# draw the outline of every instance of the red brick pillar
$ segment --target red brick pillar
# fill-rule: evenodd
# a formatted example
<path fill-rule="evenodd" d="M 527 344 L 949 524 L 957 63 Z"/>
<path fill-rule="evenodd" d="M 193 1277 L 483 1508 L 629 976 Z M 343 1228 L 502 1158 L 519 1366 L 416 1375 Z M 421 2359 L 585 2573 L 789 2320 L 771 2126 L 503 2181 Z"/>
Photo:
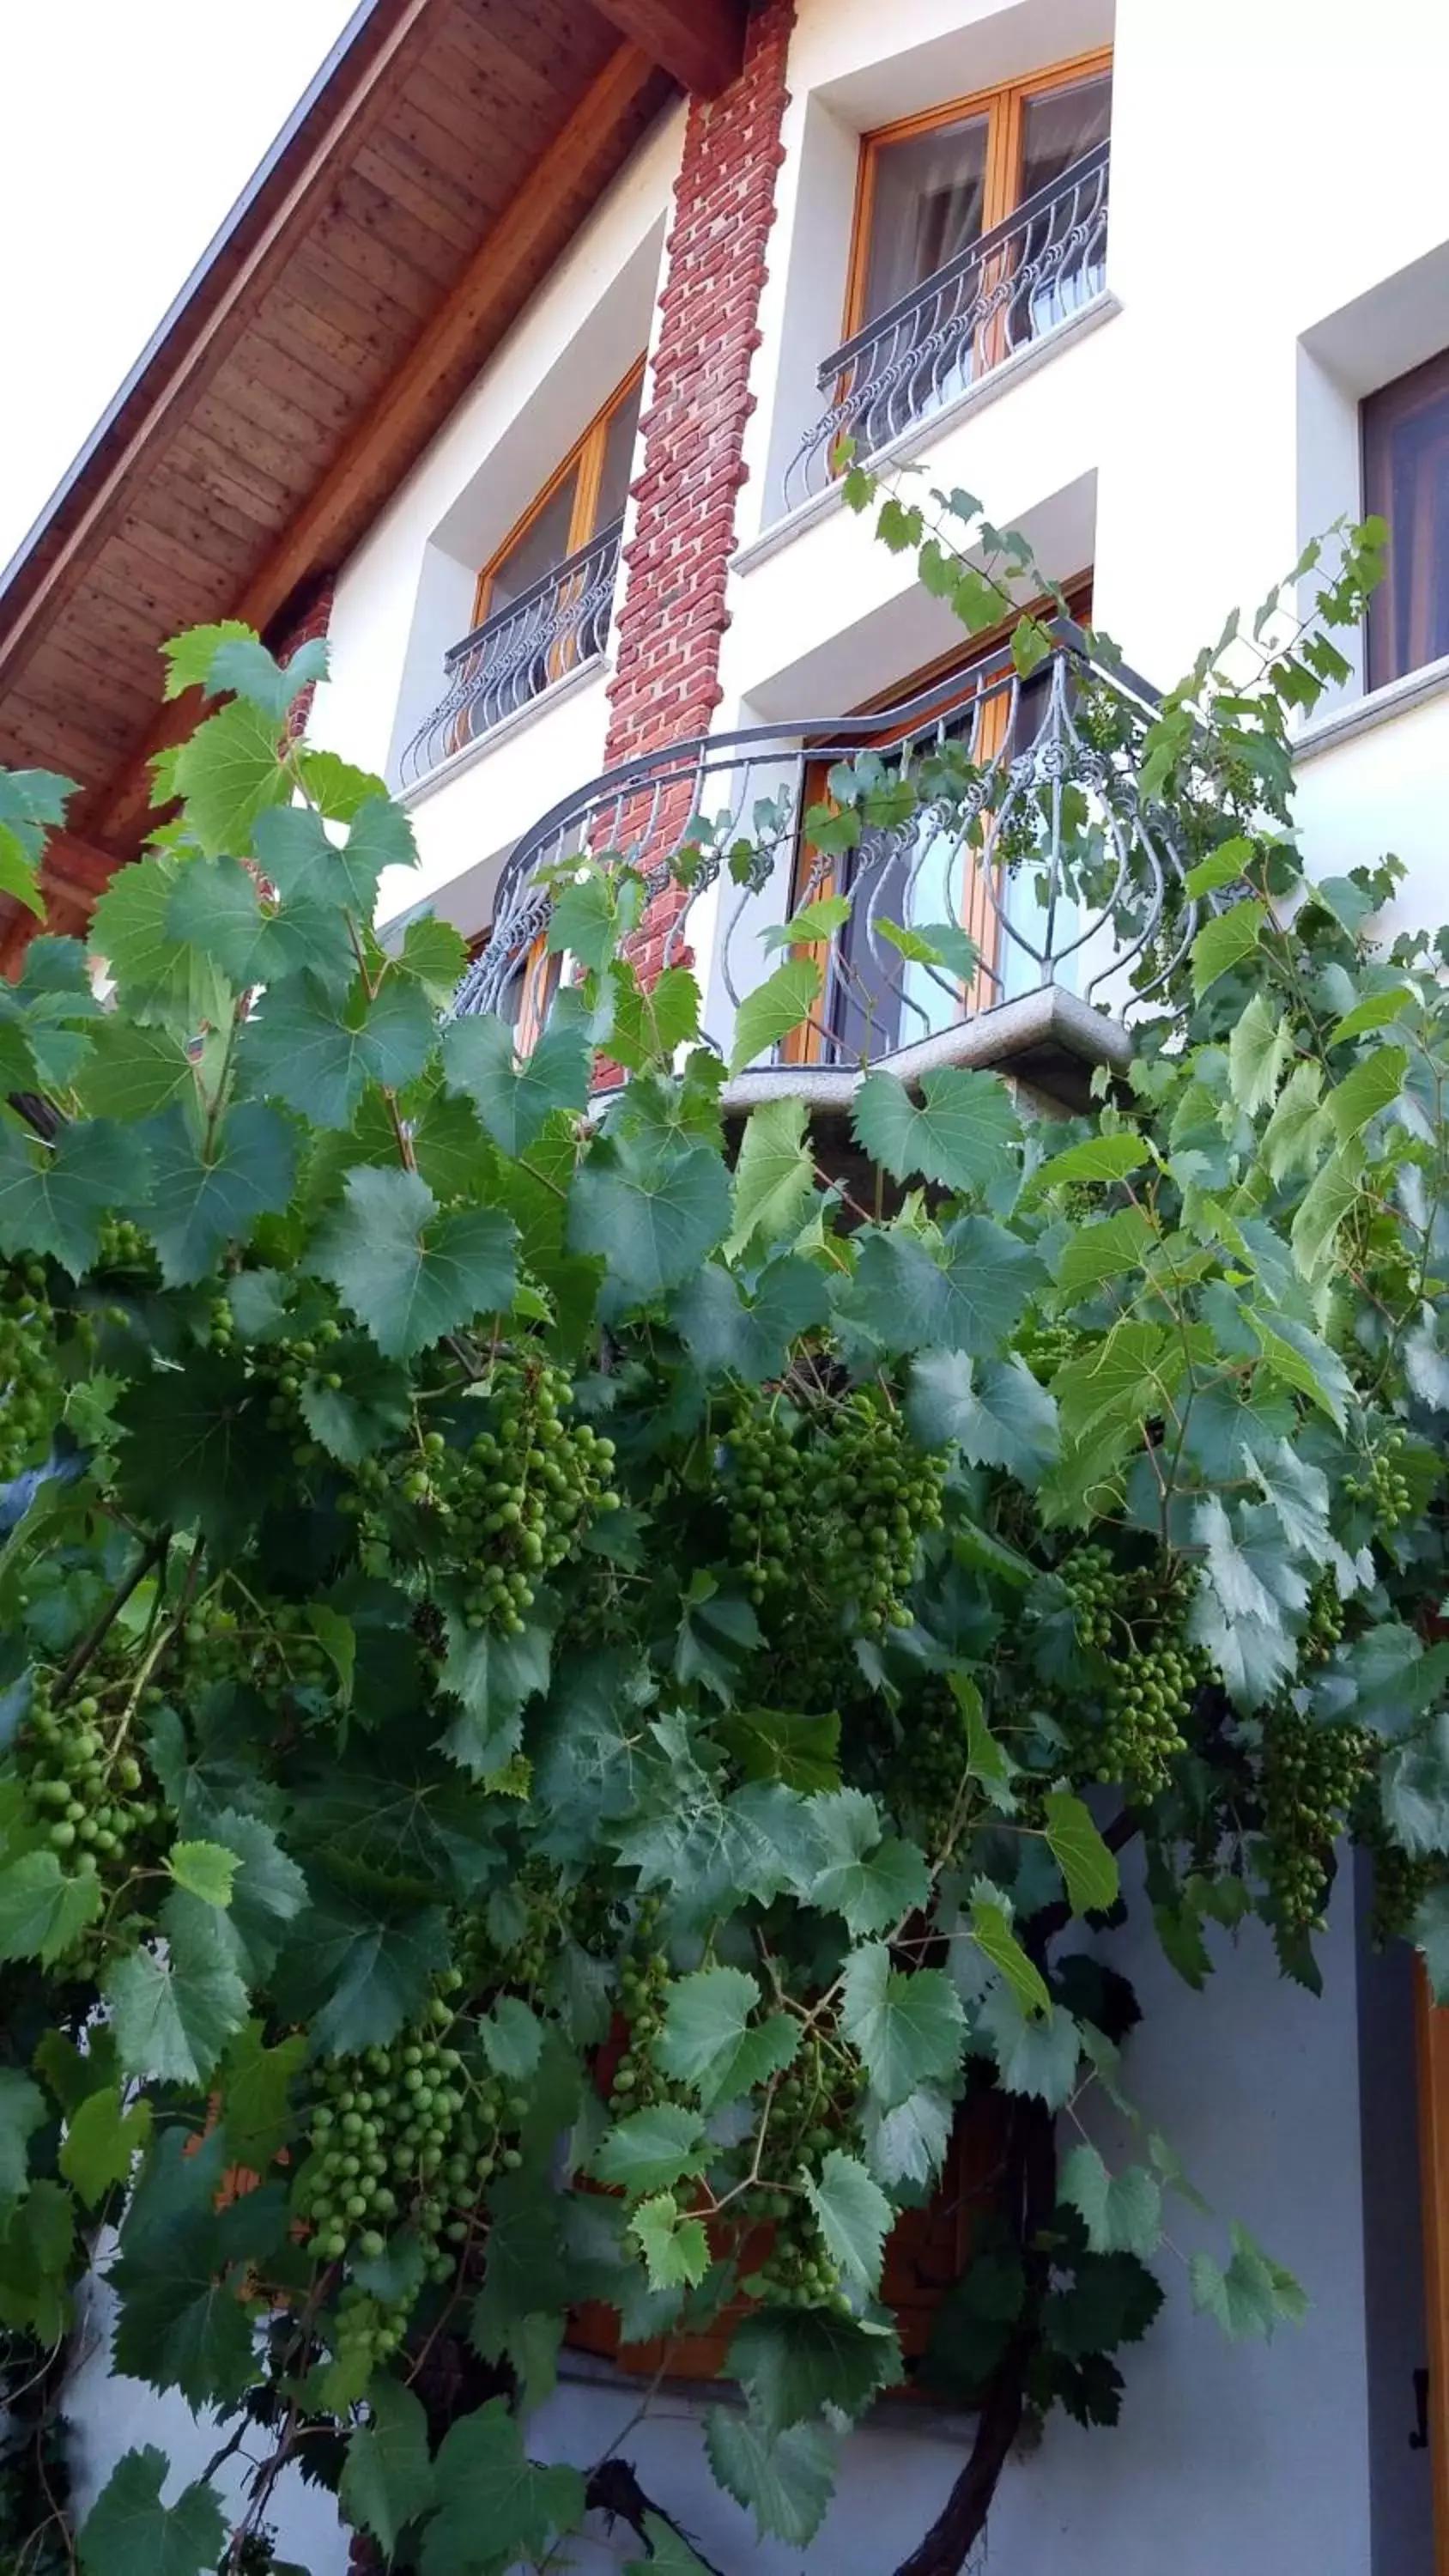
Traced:
<path fill-rule="evenodd" d="M 266 640 L 276 659 L 285 666 L 304 643 L 327 639 L 335 593 L 334 576 L 329 573 L 318 577 L 285 611 L 269 630 Z M 301 693 L 287 716 L 288 740 L 297 741 L 305 730 L 315 692 L 313 683 Z"/>
<path fill-rule="evenodd" d="M 691 102 L 670 230 L 640 474 L 633 488 L 638 514 L 626 562 L 605 762 L 609 765 L 708 732 L 721 694 L 718 666 L 738 491 L 748 472 L 742 461 L 745 425 L 754 404 L 748 387 L 775 197 L 794 0 L 762 0 L 750 16 L 742 74 L 719 99 Z M 673 889 L 656 900 L 630 947 L 642 976 L 652 981 L 682 899 Z M 657 816 L 645 860 L 672 850 L 690 816 L 687 781 Z"/>

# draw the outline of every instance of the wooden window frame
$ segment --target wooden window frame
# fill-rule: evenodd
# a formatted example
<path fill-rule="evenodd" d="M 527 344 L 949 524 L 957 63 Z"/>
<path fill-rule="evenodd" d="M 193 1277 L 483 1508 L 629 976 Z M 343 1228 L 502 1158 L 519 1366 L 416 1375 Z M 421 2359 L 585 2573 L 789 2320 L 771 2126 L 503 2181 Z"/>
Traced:
<path fill-rule="evenodd" d="M 861 705 L 854 714 L 882 716 L 881 730 L 853 745 L 853 751 L 887 750 L 900 742 L 908 727 L 902 711 L 939 683 L 959 674 L 959 688 L 941 699 L 939 714 L 965 703 L 1011 669 L 1011 636 L 1024 617 L 1048 624 L 1061 613 L 1054 598 L 1042 596 L 1015 609 L 996 626 L 968 640 Z M 966 914 L 961 926 L 976 940 L 983 959 L 974 987 L 964 998 L 964 1011 L 987 1007 L 995 990 L 987 969 L 997 964 L 999 923 L 984 894 L 984 869 L 990 865 L 989 848 L 966 887 Z M 813 1016 L 788 1036 L 781 1052 L 785 1063 L 816 1063 L 822 1058 L 823 1038 Z M 1070 618 L 1079 625 L 1090 621 L 1094 574 L 1088 568 L 1060 586 Z M 1007 700 L 1003 697 L 984 712 L 985 737 L 977 746 L 984 759 L 991 760 L 1004 743 Z M 799 906 L 813 870 L 811 851 L 802 838 L 796 849 L 790 889 L 790 911 Z M 826 761 L 807 763 L 801 810 L 828 801 Z M 821 1006 L 828 1002 L 829 942 L 820 942 L 793 949 L 790 954 L 813 958 L 822 971 Z M 826 870 L 814 890 L 817 897 L 837 891 L 836 871 Z"/>
<path fill-rule="evenodd" d="M 565 552 L 566 559 L 588 543 L 597 532 L 596 522 L 608 433 L 614 417 L 643 381 L 647 358 L 639 356 L 478 573 L 472 623 L 474 630 L 488 619 L 491 590 L 499 568 L 529 530 L 576 467 L 578 477 Z"/>
<path fill-rule="evenodd" d="M 1390 537 L 1384 580 L 1369 601 L 1366 639 L 1366 681 L 1370 690 L 1389 685 L 1427 666 L 1433 655 L 1396 668 L 1395 549 L 1398 535 L 1392 503 L 1391 449 L 1394 431 L 1418 411 L 1449 400 L 1449 350 L 1444 350 L 1364 398 L 1359 408 L 1362 484 L 1365 514 L 1376 514 L 1388 522 Z"/>
<path fill-rule="evenodd" d="M 984 114 L 988 119 L 987 153 L 981 229 L 984 235 L 1006 220 L 1020 202 L 1025 106 L 1034 99 L 1112 72 L 1113 49 L 1102 47 L 1033 72 L 1015 81 L 962 97 L 869 131 L 861 139 L 842 341 L 849 341 L 865 325 L 865 294 L 870 252 L 878 155 L 885 146 Z"/>

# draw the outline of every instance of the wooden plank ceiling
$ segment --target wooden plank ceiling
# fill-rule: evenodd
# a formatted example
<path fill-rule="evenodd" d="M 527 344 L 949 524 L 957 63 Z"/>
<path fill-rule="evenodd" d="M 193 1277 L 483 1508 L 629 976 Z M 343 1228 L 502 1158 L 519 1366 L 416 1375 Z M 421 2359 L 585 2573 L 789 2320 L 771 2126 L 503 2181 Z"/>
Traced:
<path fill-rule="evenodd" d="M 319 581 L 343 562 L 678 87 L 717 92 L 738 68 L 745 0 L 370 0 L 349 29 L 0 586 L 0 764 L 57 768 L 79 783 L 67 839 L 46 869 L 53 928 L 79 928 L 109 870 L 141 847 L 149 818 L 147 758 L 195 716 L 161 708 L 159 644 L 181 626 L 231 615 L 280 633 Z M 30 917 L 0 903 L 0 965 L 16 964 Z"/>

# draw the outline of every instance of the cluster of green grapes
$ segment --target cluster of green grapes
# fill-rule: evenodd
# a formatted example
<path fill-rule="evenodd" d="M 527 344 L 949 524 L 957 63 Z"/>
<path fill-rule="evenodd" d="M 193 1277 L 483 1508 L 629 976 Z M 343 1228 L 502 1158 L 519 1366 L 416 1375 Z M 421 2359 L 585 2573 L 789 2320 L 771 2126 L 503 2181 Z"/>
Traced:
<path fill-rule="evenodd" d="M 1069 1324 L 1049 1322 L 1034 1315 L 1019 1345 L 1020 1355 L 1039 1383 L 1049 1384 L 1059 1370 L 1072 1356 L 1080 1338 Z"/>
<path fill-rule="evenodd" d="M 904 1702 L 894 1738 L 883 1737 L 879 1707 L 873 1700 L 844 1713 L 845 1775 L 879 1792 L 898 1821 L 931 1854 L 938 1857 L 960 1815 L 960 1795 L 968 1758 L 964 1717 L 946 1684 L 933 1676 L 925 1678 Z"/>
<path fill-rule="evenodd" d="M 108 1886 L 121 1885 L 138 1859 L 149 1859 L 163 1810 L 142 1758 L 119 1729 L 107 1730 L 101 1698 L 89 1690 L 74 1700 L 56 1702 L 54 1675 L 38 1670 L 33 1679 L 30 1707 L 16 1745 L 16 1757 L 29 1808 L 61 1862 L 82 1874 L 97 1873 Z"/>
<path fill-rule="evenodd" d="M 245 1620 L 225 1602 L 210 1600 L 200 1605 L 188 1620 L 177 1643 L 178 1664 L 187 1684 L 198 1691 L 225 1682 L 240 1682 L 277 1709 L 298 1691 L 331 1692 L 334 1670 L 303 1605 L 279 1601 L 248 1605 L 249 1615 Z"/>
<path fill-rule="evenodd" d="M 671 1976 L 667 1955 L 653 1946 L 661 1910 L 658 1898 L 645 1898 L 636 1918 L 634 1944 L 620 1966 L 619 2011 L 629 2034 L 614 2071 L 609 2099 L 616 2116 L 652 2105 L 668 2091 L 653 2058 L 653 2044 L 663 2026 L 663 1997 Z"/>
<path fill-rule="evenodd" d="M 814 2213 L 798 2185 L 802 2170 L 817 2169 L 831 2149 L 851 2150 L 858 2145 L 858 2101 L 865 2082 L 858 2063 L 812 2028 L 804 2034 L 796 2060 L 775 2088 L 759 2158 L 760 2186 L 745 2197 L 749 2215 L 772 2223 L 771 2243 L 757 2271 L 744 2285 L 747 2291 L 778 2305 L 846 2308 L 839 2269 L 821 2237 Z"/>
<path fill-rule="evenodd" d="M 96 1255 L 92 1267 L 96 1274 L 127 1279 L 139 1285 L 156 1286 L 161 1280 L 160 1266 L 149 1239 L 141 1228 L 129 1219 L 111 1216 L 102 1220 L 99 1229 Z"/>
<path fill-rule="evenodd" d="M 751 1393 L 740 1395 L 727 1435 L 726 1491 L 730 1506 L 729 1526 L 732 1554 L 750 1596 L 758 1607 L 770 1596 L 790 1593 L 799 1579 L 794 1557 L 799 1544 L 806 1504 L 806 1460 L 796 1441 L 798 1418 L 780 1399 Z"/>
<path fill-rule="evenodd" d="M 942 1494 L 948 1461 L 944 1451 L 923 1451 L 911 1440 L 900 1413 L 879 1390 L 860 1389 L 835 1410 L 811 1498 L 812 1519 L 817 1523 L 822 1574 L 832 1594 L 853 1601 L 859 1626 L 871 1634 L 911 1623 L 905 1596 L 914 1579 L 921 1535 L 943 1524 Z"/>
<path fill-rule="evenodd" d="M 1297 1658 L 1300 1669 L 1310 1669 L 1327 1663 L 1344 1635 L 1343 1609 L 1336 1585 L 1331 1578 L 1325 1578 L 1312 1591 L 1304 1627 L 1298 1641 Z"/>
<path fill-rule="evenodd" d="M 55 1322 L 46 1292 L 47 1277 L 43 1262 L 15 1261 L 0 1267 L 0 1482 L 7 1481 L 44 1456 L 60 1409 L 63 1387 L 57 1364 Z"/>
<path fill-rule="evenodd" d="M 1438 1854 L 1411 1855 L 1391 1838 L 1384 1824 L 1376 1784 L 1370 1779 L 1365 1784 L 1351 1825 L 1355 1841 L 1372 1855 L 1371 1933 L 1375 1946 L 1382 1948 L 1395 1939 L 1408 1937 L 1417 1911 L 1429 1891 L 1449 1877 L 1449 1860 Z"/>
<path fill-rule="evenodd" d="M 1103 1691 L 1101 1724 L 1092 1733 L 1092 1777 L 1121 1784 L 1130 1800 L 1152 1800 L 1168 1786 L 1174 1761 L 1187 1749 L 1189 1724 L 1205 1666 L 1182 1632 L 1164 1631 L 1152 1644 L 1134 1646 L 1128 1661 L 1108 1679 Z"/>
<path fill-rule="evenodd" d="M 514 2139 L 528 2102 L 488 2069 L 473 2070 L 454 2040 L 458 2028 L 453 2003 L 439 1995 L 420 2024 L 324 2069 L 309 2117 L 310 2157 L 298 2178 L 298 2211 L 312 2226 L 314 2253 L 324 2262 L 380 2259 L 393 2229 L 405 2225 L 420 2238 L 428 2254 L 429 2278 L 448 2281 L 474 2228 L 476 2206 L 495 2169 L 516 2170 L 523 2159 Z M 383 2359 L 400 2347 L 406 2328 L 406 2306 L 388 2314 L 361 2284 L 350 2283 L 339 2299 L 339 2341 Z M 443 1982 L 455 1993 L 463 1979 L 454 1969 Z"/>
<path fill-rule="evenodd" d="M 400 1542 L 397 1514 L 447 1526 L 452 1557 L 470 1567 L 464 1611 L 472 1629 L 520 1634 L 542 1579 L 565 1559 L 593 1517 L 620 1508 L 620 1497 L 610 1489 L 615 1444 L 588 1425 L 562 1419 L 573 1392 L 567 1373 L 541 1359 L 497 1361 L 490 1380 L 491 1422 L 465 1449 L 451 1446 L 440 1431 L 426 1433 L 415 1451 L 361 1462 L 353 1505 L 363 1516 L 364 1530 Z"/>
<path fill-rule="evenodd" d="M 1262 1816 L 1267 1848 L 1267 1878 L 1276 1913 L 1288 1930 L 1310 1930 L 1319 1923 L 1331 1876 L 1333 1847 L 1358 1801 L 1373 1762 L 1374 1739 L 1353 1723 L 1318 1724 L 1286 1703 L 1270 1711 L 1264 1722 L 1261 1773 Z"/>
<path fill-rule="evenodd" d="M 1076 1548 L 1058 1570 L 1069 1599 L 1077 1637 L 1084 1646 L 1106 1648 L 1112 1640 L 1123 1584 L 1108 1549 L 1092 1543 Z"/>
<path fill-rule="evenodd" d="M 1392 1426 L 1370 1458 L 1365 1476 L 1344 1478 L 1344 1490 L 1349 1495 L 1370 1504 L 1381 1527 L 1391 1533 L 1410 1517 L 1414 1506 L 1411 1488 L 1398 1461 L 1407 1445 L 1407 1434 L 1401 1426 Z"/>

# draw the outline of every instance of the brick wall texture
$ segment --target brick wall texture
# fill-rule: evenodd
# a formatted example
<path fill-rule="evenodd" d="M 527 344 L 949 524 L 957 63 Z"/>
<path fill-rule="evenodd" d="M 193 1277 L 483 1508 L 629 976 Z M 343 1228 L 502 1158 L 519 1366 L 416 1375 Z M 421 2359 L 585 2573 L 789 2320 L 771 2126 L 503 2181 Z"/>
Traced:
<path fill-rule="evenodd" d="M 717 675 L 729 560 L 735 548 L 736 499 L 747 472 L 742 460 L 745 425 L 753 406 L 749 382 L 776 190 L 794 0 L 763 0 L 750 17 L 741 77 L 717 100 L 691 102 L 666 251 L 666 269 L 643 434 L 643 467 L 632 489 L 638 511 L 626 560 L 605 764 L 611 765 L 707 732 L 722 694 Z M 680 897 L 671 891 L 656 900 L 630 947 L 645 981 L 657 974 Z M 688 782 L 663 802 L 653 837 L 655 850 L 672 847 L 689 819 Z"/>

